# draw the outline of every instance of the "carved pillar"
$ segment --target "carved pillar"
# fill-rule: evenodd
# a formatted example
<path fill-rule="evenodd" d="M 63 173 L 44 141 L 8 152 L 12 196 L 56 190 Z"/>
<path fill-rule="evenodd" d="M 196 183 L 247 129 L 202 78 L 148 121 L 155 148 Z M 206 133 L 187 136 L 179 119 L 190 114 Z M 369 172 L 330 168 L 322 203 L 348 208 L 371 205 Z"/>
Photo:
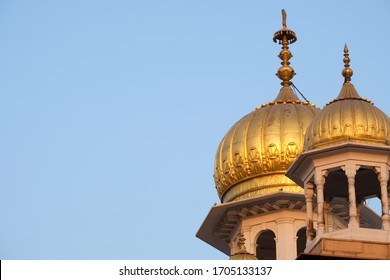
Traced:
<path fill-rule="evenodd" d="M 306 234 L 307 238 L 306 243 L 306 248 L 310 242 L 314 239 L 313 216 L 313 195 L 314 193 L 313 188 L 313 184 L 311 183 L 306 183 L 305 186 L 305 190 L 306 210 Z"/>
<path fill-rule="evenodd" d="M 378 173 L 378 177 L 380 184 L 381 190 L 381 194 L 382 214 L 382 229 L 385 230 L 390 230 L 389 211 L 389 202 L 387 186 L 389 178 L 388 169 L 385 167 L 380 168 L 382 169 L 376 168 L 376 172 Z"/>
<path fill-rule="evenodd" d="M 277 230 L 278 234 L 277 239 L 277 245 L 276 249 L 277 253 L 277 260 L 291 260 L 297 258 L 296 251 L 296 242 L 294 242 L 295 238 L 294 229 L 294 219 L 290 217 L 282 217 L 284 218 L 279 218 L 275 220 L 277 224 Z"/>
<path fill-rule="evenodd" d="M 328 174 L 328 172 L 326 171 L 318 171 L 315 177 L 315 181 L 317 192 L 317 211 L 318 235 L 322 235 L 324 232 L 324 190 L 325 178 Z"/>
<path fill-rule="evenodd" d="M 329 211 L 330 205 L 328 197 L 326 200 L 325 198 L 324 205 L 324 220 L 325 228 L 325 232 L 328 232 L 329 230 Z"/>
<path fill-rule="evenodd" d="M 359 167 L 354 164 L 348 164 L 345 168 L 344 170 L 348 180 L 348 184 L 349 204 L 349 214 L 350 218 L 349 221 L 348 228 L 359 228 L 359 225 L 357 215 L 356 195 L 355 190 L 355 181 L 356 171 Z"/>
<path fill-rule="evenodd" d="M 360 199 L 357 203 L 357 220 L 359 227 L 361 223 L 360 215 L 361 211 L 360 209 L 362 202 Z"/>

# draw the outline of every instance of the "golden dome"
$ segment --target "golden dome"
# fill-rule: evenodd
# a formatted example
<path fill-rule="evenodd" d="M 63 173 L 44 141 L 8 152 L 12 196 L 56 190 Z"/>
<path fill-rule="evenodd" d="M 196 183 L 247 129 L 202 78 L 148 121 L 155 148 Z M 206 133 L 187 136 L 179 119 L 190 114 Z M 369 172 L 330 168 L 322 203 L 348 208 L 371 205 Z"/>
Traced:
<path fill-rule="evenodd" d="M 304 141 L 304 134 L 308 126 L 319 110 L 315 105 L 300 101 L 291 88 L 291 80 L 295 74 L 294 69 L 289 66 L 292 55 L 288 47 L 289 43 L 294 43 L 297 39 L 295 33 L 286 27 L 286 15 L 283 9 L 283 28 L 275 33 L 274 40 L 283 46 L 279 56 L 282 66 L 278 70 L 277 76 L 281 79 L 283 86 L 274 101 L 264 104 L 238 121 L 227 133 L 220 143 L 215 157 L 214 168 L 214 177 L 217 191 L 222 203 L 236 201 L 261 195 L 274 193 L 279 191 L 304 192 L 301 188 L 284 175 L 286 171 L 303 149 Z"/>
<path fill-rule="evenodd" d="M 301 188 L 283 174 L 302 151 L 304 142 L 304 132 L 319 110 L 315 105 L 300 101 L 291 88 L 283 87 L 275 100 L 258 108 L 241 119 L 230 129 L 222 140 L 218 148 L 215 159 L 214 177 L 217 190 L 222 202 L 227 202 L 280 191 L 302 192 Z"/>
<path fill-rule="evenodd" d="M 315 118 L 306 131 L 304 151 L 347 142 L 353 142 L 380 145 L 390 145 L 390 122 L 388 116 L 374 105 L 371 101 L 360 97 L 352 83 L 350 82 L 353 72 L 349 67 L 349 58 L 347 45 L 344 49 L 344 57 L 345 67 L 342 73 L 345 78 L 345 81 L 337 98 L 327 104 Z"/>

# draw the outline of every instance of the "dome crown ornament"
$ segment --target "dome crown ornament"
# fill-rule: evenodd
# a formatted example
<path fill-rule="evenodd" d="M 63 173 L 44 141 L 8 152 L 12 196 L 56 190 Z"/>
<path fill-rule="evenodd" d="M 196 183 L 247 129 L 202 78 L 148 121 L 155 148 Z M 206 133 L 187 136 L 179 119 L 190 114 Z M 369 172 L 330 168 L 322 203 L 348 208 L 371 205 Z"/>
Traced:
<path fill-rule="evenodd" d="M 350 65 L 349 64 L 350 60 L 349 55 L 349 51 L 347 45 L 348 44 L 345 44 L 344 49 L 344 60 L 343 58 L 345 68 L 342 70 L 342 74 L 344 77 L 345 78 L 344 83 L 349 83 L 351 80 L 351 76 L 352 78 L 353 73 L 352 69 L 349 68 Z"/>
<path fill-rule="evenodd" d="M 358 93 L 354 86 L 351 82 L 351 78 L 353 74 L 353 70 L 350 68 L 350 64 L 349 51 L 347 45 L 348 44 L 345 44 L 344 49 L 344 60 L 343 58 L 344 65 L 344 69 L 342 70 L 342 74 L 344 77 L 344 82 L 341 90 L 337 98 L 331 101 L 326 105 L 328 105 L 337 101 L 339 101 L 347 99 L 351 99 L 360 100 L 368 103 L 373 104 L 370 100 L 361 97 Z"/>
<path fill-rule="evenodd" d="M 274 34 L 273 40 L 283 45 L 282 50 L 279 55 L 282 60 L 282 65 L 277 74 L 282 80 L 282 87 L 274 100 L 263 104 L 242 118 L 234 124 L 222 139 L 216 153 L 214 165 L 214 178 L 217 191 L 222 203 L 247 199 L 270 194 L 281 191 L 298 193 L 303 192 L 301 188 L 284 175 L 286 170 L 303 150 L 304 138 L 304 132 L 319 110 L 315 105 L 300 100 L 292 89 L 290 80 L 295 74 L 288 61 L 292 56 L 287 45 L 296 41 L 296 34 L 286 27 L 286 12 L 282 10 L 283 28 Z"/>
<path fill-rule="evenodd" d="M 278 70 L 276 74 L 282 81 L 282 85 L 286 87 L 292 84 L 290 81 L 295 75 L 294 69 L 290 65 L 289 61 L 293 56 L 289 49 L 288 45 L 293 43 L 297 41 L 296 34 L 291 30 L 287 29 L 286 19 L 287 15 L 284 9 L 282 11 L 282 24 L 283 28 L 275 33 L 273 39 L 275 43 L 277 42 L 282 45 L 282 50 L 278 56 L 282 61 L 281 63 L 282 65 Z"/>

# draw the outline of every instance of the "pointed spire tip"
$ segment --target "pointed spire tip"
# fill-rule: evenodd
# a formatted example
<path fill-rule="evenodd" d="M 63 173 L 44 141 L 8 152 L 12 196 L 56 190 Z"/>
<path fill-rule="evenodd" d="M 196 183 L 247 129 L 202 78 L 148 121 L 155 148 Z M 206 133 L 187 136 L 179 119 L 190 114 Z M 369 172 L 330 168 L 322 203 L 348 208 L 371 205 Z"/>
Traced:
<path fill-rule="evenodd" d="M 282 23 L 283 29 L 286 29 L 287 27 L 286 21 L 287 15 L 284 9 L 282 9 Z"/>
<path fill-rule="evenodd" d="M 292 56 L 288 46 L 293 43 L 297 40 L 295 33 L 291 30 L 287 28 L 286 21 L 287 15 L 284 9 L 282 9 L 282 22 L 283 28 L 275 33 L 273 39 L 274 42 L 277 42 L 282 45 L 282 49 L 278 56 L 282 60 L 281 64 L 283 65 L 278 69 L 278 71 L 276 75 L 282 80 L 281 84 L 285 87 L 289 87 L 292 83 L 290 80 L 294 77 L 295 73 L 293 68 L 289 66 L 290 64 L 289 60 Z"/>
<path fill-rule="evenodd" d="M 349 69 L 350 64 L 349 51 L 347 44 L 345 42 L 344 51 L 344 57 L 343 61 L 344 63 L 344 68 L 342 71 L 342 75 L 343 75 L 345 79 L 344 78 L 344 83 L 349 83 L 353 74 L 353 71 L 350 67 Z"/>

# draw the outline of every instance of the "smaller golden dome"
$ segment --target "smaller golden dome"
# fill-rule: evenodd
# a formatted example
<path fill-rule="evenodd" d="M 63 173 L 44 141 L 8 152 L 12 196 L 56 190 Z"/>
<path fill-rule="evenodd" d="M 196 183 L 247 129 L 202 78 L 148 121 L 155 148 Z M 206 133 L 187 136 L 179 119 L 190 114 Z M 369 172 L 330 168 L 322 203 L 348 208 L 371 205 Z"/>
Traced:
<path fill-rule="evenodd" d="M 349 58 L 347 45 L 344 49 L 344 59 L 345 67 L 342 72 L 345 80 L 341 90 L 337 98 L 327 104 L 313 120 L 306 130 L 304 149 L 305 151 L 347 142 L 353 142 L 380 145 L 390 145 L 390 122 L 388 116 L 374 105 L 370 100 L 360 97 L 352 83 L 350 82 L 353 71 L 349 67 Z"/>

